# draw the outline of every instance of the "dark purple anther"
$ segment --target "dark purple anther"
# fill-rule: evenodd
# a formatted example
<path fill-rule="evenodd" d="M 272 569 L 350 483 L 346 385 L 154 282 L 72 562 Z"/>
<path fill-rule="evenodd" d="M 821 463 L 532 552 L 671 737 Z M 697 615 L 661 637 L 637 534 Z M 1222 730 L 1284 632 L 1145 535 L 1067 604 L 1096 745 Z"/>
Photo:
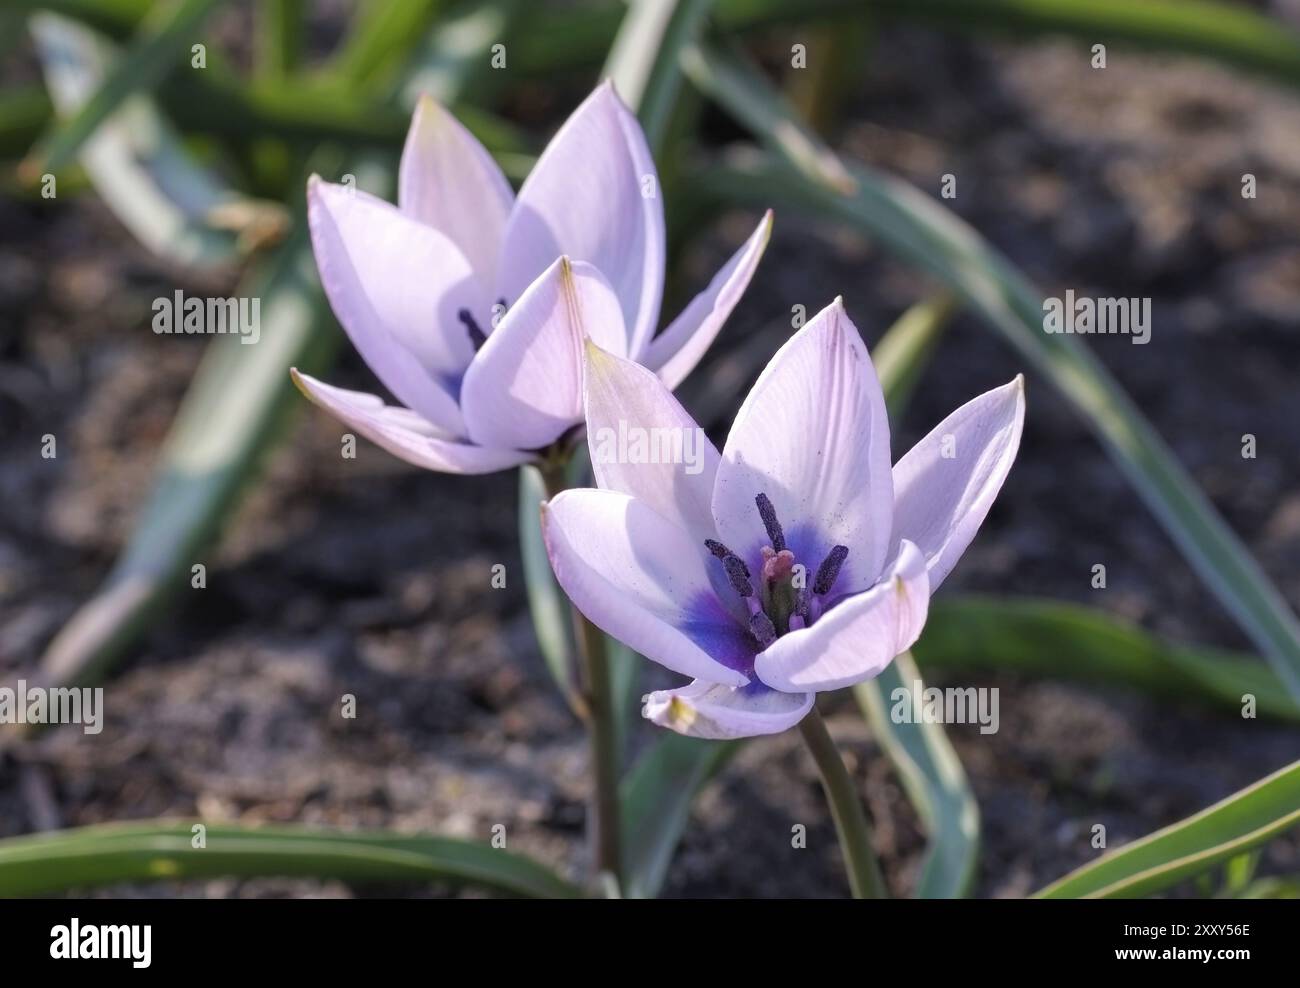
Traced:
<path fill-rule="evenodd" d="M 761 493 L 756 496 L 755 500 L 772 548 L 778 553 L 787 548 L 782 528 L 776 516 L 774 506 L 766 494 Z"/>
<path fill-rule="evenodd" d="M 753 588 L 744 562 L 734 555 L 727 555 L 721 559 L 732 587 L 741 597 L 751 597 L 753 593 Z"/>
<path fill-rule="evenodd" d="M 749 626 L 754 637 L 764 649 L 776 639 L 775 627 L 769 617 L 764 613 L 760 611 L 751 616 Z"/>
<path fill-rule="evenodd" d="M 750 575 L 749 567 L 733 552 L 726 546 L 717 540 L 709 539 L 705 539 L 704 543 L 712 555 L 725 562 L 729 557 L 737 560 L 743 568 L 743 572 L 747 579 Z"/>
<path fill-rule="evenodd" d="M 463 308 L 458 311 L 458 318 L 465 326 L 476 353 L 486 341 L 486 337 L 473 317 L 469 309 Z"/>
<path fill-rule="evenodd" d="M 831 589 L 846 558 L 849 551 L 845 545 L 835 545 L 821 564 L 816 575 L 812 589 L 815 594 L 824 595 Z"/>

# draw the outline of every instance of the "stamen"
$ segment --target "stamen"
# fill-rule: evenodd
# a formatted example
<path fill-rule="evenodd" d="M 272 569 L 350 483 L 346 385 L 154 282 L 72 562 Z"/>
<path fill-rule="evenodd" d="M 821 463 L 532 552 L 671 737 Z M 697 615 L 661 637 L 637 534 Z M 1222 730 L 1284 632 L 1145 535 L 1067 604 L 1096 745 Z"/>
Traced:
<path fill-rule="evenodd" d="M 809 596 L 807 590 L 803 588 L 796 588 L 794 592 L 795 598 L 793 614 L 805 620 L 809 617 Z"/>
<path fill-rule="evenodd" d="M 765 493 L 759 493 L 755 499 L 756 503 L 771 545 L 777 553 L 787 548 L 782 528 L 776 516 L 774 506 Z"/>
<path fill-rule="evenodd" d="M 721 559 L 732 587 L 740 596 L 748 598 L 753 596 L 754 591 L 744 564 L 739 558 L 733 555 L 729 555 Z"/>
<path fill-rule="evenodd" d="M 749 623 L 750 631 L 761 646 L 765 648 L 775 640 L 776 636 L 775 627 L 766 614 L 761 611 L 752 615 Z"/>
<path fill-rule="evenodd" d="M 464 325 L 476 352 L 481 348 L 486 341 L 486 336 L 479 327 L 469 309 L 463 308 L 458 311 L 457 317 Z"/>
<path fill-rule="evenodd" d="M 841 545 L 836 545 L 822 562 L 816 575 L 813 586 L 813 593 L 824 596 L 831 589 L 849 552 L 848 547 Z"/>
<path fill-rule="evenodd" d="M 747 579 L 751 575 L 748 566 L 732 551 L 726 546 L 717 540 L 709 539 L 705 539 L 704 543 L 711 554 L 720 560 L 724 561 L 729 557 L 736 559 L 744 569 L 744 574 Z"/>

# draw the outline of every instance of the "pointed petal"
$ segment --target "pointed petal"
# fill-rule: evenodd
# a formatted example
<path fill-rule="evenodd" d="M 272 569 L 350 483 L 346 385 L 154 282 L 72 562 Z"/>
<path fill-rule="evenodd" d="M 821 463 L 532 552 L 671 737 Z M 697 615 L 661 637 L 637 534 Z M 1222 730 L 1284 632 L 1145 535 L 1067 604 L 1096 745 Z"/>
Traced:
<path fill-rule="evenodd" d="M 493 158 L 472 134 L 442 105 L 428 95 L 420 98 L 413 116 L 400 161 L 398 199 L 401 212 L 440 231 L 456 244 L 474 270 L 482 286 L 493 286 L 507 220 L 515 198 L 512 189 Z"/>
<path fill-rule="evenodd" d="M 918 545 L 927 558 L 931 591 L 937 589 L 969 545 L 987 515 L 1015 459 L 1021 437 L 1025 408 L 1023 376 L 1018 375 L 1012 382 L 981 395 L 957 409 L 906 454 L 893 469 L 895 499 L 894 541 L 907 538 Z"/>
<path fill-rule="evenodd" d="M 785 634 L 756 657 L 755 671 L 761 680 L 773 688 L 786 691 L 825 691 L 856 684 L 878 675 L 896 656 L 912 646 L 920 635 L 928 611 L 929 587 L 923 554 L 911 542 L 904 542 L 895 563 L 879 584 L 834 606 L 810 627 Z"/>
<path fill-rule="evenodd" d="M 585 398 L 587 431 L 594 477 L 599 488 L 631 494 L 666 519 L 686 529 L 700 542 L 715 535 L 710 505 L 719 454 L 704 432 L 651 371 L 637 364 L 610 354 L 589 342 L 586 347 Z"/>
<path fill-rule="evenodd" d="M 459 474 L 484 474 L 518 465 L 534 459 L 530 453 L 507 449 L 494 449 L 469 444 L 442 434 L 410 409 L 387 405 L 378 396 L 332 386 L 292 369 L 291 374 L 295 383 L 308 398 L 365 437 L 401 459 L 420 467 L 441 472 Z"/>
<path fill-rule="evenodd" d="M 639 353 L 656 329 L 664 279 L 665 249 L 663 207 L 656 170 L 639 125 L 607 82 L 590 95 L 555 135 L 522 187 L 507 226 L 496 294 L 512 302 L 560 254 L 597 265 L 611 282 L 621 302 L 630 345 L 622 352 Z"/>
<path fill-rule="evenodd" d="M 401 214 L 395 207 L 363 192 L 322 181 L 314 175 L 308 185 L 309 221 L 315 257 L 324 289 L 335 313 L 365 362 L 397 399 L 446 430 L 463 434 L 459 416 L 447 420 L 447 400 L 473 355 L 473 346 L 456 316 L 463 307 L 475 312 L 487 311 L 483 294 L 465 258 L 446 236 Z"/>
<path fill-rule="evenodd" d="M 714 277 L 707 288 L 696 297 L 661 334 L 650 342 L 643 363 L 657 372 L 670 390 L 675 389 L 698 363 L 714 340 L 749 284 L 770 238 L 773 213 L 769 210 L 750 237 Z"/>
<path fill-rule="evenodd" d="M 635 499 L 616 492 L 582 489 L 565 491 L 542 507 L 542 523 L 548 554 L 559 583 L 576 606 L 595 625 L 643 655 L 680 674 L 734 686 L 745 685 L 754 647 L 747 634 L 719 603 L 709 582 L 703 551 L 695 545 L 690 535 Z"/>
<path fill-rule="evenodd" d="M 784 693 L 773 690 L 757 682 L 738 688 L 697 680 L 685 687 L 651 693 L 643 698 L 643 716 L 656 724 L 687 736 L 723 740 L 779 733 L 797 724 L 811 709 L 815 697 L 814 693 Z"/>
<path fill-rule="evenodd" d="M 858 591 L 875 583 L 891 550 L 888 542 L 893 506 L 888 427 L 882 391 L 862 339 L 837 299 L 786 342 L 768 364 L 740 409 L 724 449 L 712 501 L 713 512 L 721 540 L 752 561 L 767 538 L 753 499 L 760 493 L 768 494 L 796 559 L 813 572 L 834 545 L 843 543 L 850 551 L 835 587 L 842 592 Z"/>
<path fill-rule="evenodd" d="M 584 338 L 588 337 L 611 348 L 620 348 L 626 344 L 618 299 L 599 271 L 590 265 L 560 257 L 516 301 L 488 337 L 465 374 L 461 394 L 461 405 L 469 437 L 479 444 L 527 449 L 543 448 L 582 419 L 582 369 Z"/>

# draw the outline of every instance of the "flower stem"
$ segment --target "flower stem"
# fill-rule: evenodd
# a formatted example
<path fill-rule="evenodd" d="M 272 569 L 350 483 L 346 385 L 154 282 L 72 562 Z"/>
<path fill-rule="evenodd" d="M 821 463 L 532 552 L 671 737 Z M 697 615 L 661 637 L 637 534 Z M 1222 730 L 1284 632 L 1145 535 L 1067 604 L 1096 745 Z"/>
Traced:
<path fill-rule="evenodd" d="M 855 898 L 888 898 L 888 893 L 872 846 L 870 824 L 843 761 L 815 705 L 798 726 L 818 769 L 822 786 L 829 804 L 848 873 L 852 893 Z"/>
<path fill-rule="evenodd" d="M 618 735 L 616 731 L 607 641 L 603 633 L 570 603 L 581 666 L 581 686 L 590 751 L 592 781 L 587 823 L 597 877 L 610 876 L 621 891 L 623 882 L 620 830 Z M 566 487 L 563 465 L 550 464 L 541 469 L 548 498 L 554 497 Z"/>

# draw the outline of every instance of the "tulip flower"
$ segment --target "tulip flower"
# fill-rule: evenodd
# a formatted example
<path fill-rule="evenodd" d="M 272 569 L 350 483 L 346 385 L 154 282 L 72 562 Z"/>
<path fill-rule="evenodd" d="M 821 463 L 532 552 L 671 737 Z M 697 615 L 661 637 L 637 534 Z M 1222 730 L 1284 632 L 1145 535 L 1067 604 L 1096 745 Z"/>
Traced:
<path fill-rule="evenodd" d="M 516 196 L 489 153 L 449 112 L 430 98 L 421 99 L 401 158 L 397 206 L 355 189 L 312 178 L 308 184 L 309 227 L 323 287 L 337 317 L 361 356 L 400 405 L 389 405 L 376 395 L 331 386 L 294 370 L 294 380 L 309 398 L 382 447 L 415 465 L 452 473 L 485 473 L 542 459 L 543 452 L 582 420 L 582 346 L 588 336 L 610 352 L 647 366 L 671 389 L 697 364 L 748 284 L 770 234 L 770 213 L 706 288 L 656 337 L 665 270 L 664 216 L 655 167 L 639 124 L 607 82 L 590 95 L 556 134 Z"/>
<path fill-rule="evenodd" d="M 891 468 L 889 431 L 883 393 L 862 339 L 838 299 L 784 343 L 745 398 L 721 454 L 704 436 L 703 468 L 689 472 L 661 457 L 609 455 L 600 438 L 639 430 L 662 437 L 699 428 L 654 374 L 591 343 L 587 346 L 586 419 L 597 489 L 563 491 L 543 507 L 543 529 L 553 570 L 570 599 L 591 622 L 640 653 L 693 681 L 685 687 L 652 693 L 644 701 L 644 717 L 682 734 L 717 739 L 776 733 L 795 725 L 809 713 L 816 693 L 856 684 L 875 676 L 920 636 L 931 598 L 982 524 L 1015 458 L 1025 415 L 1022 377 L 960 406 Z"/>

